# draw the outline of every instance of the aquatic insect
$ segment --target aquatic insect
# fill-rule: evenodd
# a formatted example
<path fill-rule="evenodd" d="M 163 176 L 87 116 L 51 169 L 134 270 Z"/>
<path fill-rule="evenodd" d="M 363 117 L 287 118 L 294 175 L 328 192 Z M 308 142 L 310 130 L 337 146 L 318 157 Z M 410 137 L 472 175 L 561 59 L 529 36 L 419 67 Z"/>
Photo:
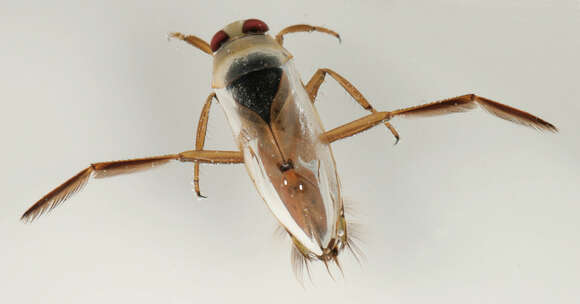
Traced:
<path fill-rule="evenodd" d="M 555 126 L 527 112 L 472 94 L 393 111 L 377 111 L 357 89 L 341 75 L 330 69 L 319 69 L 306 84 L 302 82 L 293 64 L 293 56 L 282 46 L 286 34 L 301 32 L 321 32 L 341 39 L 336 32 L 326 28 L 301 24 L 287 27 L 273 37 L 267 34 L 269 27 L 259 19 L 248 19 L 231 23 L 215 34 L 210 44 L 195 36 L 172 32 L 171 37 L 183 40 L 213 57 L 212 93 L 206 99 L 197 128 L 195 149 L 174 154 L 137 159 L 93 163 L 40 199 L 22 215 L 22 220 L 31 221 L 57 206 L 83 187 L 91 177 L 100 178 L 142 171 L 171 161 L 192 162 L 194 166 L 194 185 L 196 194 L 201 197 L 199 182 L 200 164 L 244 164 L 258 192 L 292 241 L 294 266 L 307 266 L 310 261 L 334 262 L 339 266 L 337 257 L 342 250 L 351 247 L 348 224 L 345 218 L 340 184 L 330 144 L 380 124 L 384 125 L 398 141 L 400 136 L 389 121 L 396 117 L 429 116 L 468 111 L 478 105 L 488 112 L 506 120 L 542 130 L 557 131 Z M 369 115 L 327 131 L 323 127 L 318 113 L 314 105 L 318 91 L 326 76 L 334 78 Z M 223 107 L 239 151 L 204 150 L 205 137 L 212 100 L 217 100 Z"/>

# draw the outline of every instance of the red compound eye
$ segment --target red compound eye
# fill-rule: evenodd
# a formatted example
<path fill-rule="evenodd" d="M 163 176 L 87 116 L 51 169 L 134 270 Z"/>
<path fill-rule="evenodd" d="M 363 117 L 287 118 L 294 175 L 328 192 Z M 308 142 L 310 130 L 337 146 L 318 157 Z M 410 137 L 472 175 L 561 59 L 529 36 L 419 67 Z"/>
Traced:
<path fill-rule="evenodd" d="M 212 38 L 210 46 L 212 51 L 215 52 L 220 48 L 222 44 L 226 42 L 229 38 L 228 34 L 225 31 L 221 30 L 220 30 Z"/>
<path fill-rule="evenodd" d="M 249 19 L 244 22 L 242 29 L 242 33 L 257 33 L 261 34 L 267 32 L 269 29 L 267 25 L 263 21 L 256 19 Z"/>

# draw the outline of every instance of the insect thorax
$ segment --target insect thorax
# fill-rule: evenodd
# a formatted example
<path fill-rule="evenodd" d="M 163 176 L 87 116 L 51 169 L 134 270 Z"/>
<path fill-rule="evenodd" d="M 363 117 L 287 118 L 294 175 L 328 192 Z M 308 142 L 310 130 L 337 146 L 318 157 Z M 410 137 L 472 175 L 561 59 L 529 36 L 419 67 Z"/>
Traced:
<path fill-rule="evenodd" d="M 283 72 L 280 66 L 279 60 L 275 57 L 260 53 L 253 53 L 246 57 L 236 59 L 230 67 L 226 76 L 227 89 L 232 95 L 235 101 L 239 104 L 249 109 L 260 116 L 266 123 L 270 123 L 270 116 L 272 103 L 280 87 L 280 83 Z"/>

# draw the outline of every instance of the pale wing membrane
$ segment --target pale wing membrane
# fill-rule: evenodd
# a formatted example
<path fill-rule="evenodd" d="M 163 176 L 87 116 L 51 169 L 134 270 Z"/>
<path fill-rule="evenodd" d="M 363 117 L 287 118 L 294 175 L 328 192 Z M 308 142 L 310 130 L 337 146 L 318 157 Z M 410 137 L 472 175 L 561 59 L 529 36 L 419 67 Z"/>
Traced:
<path fill-rule="evenodd" d="M 391 112 L 394 116 L 416 117 L 423 116 L 431 116 L 468 111 L 479 105 L 488 112 L 500 118 L 516 123 L 540 130 L 545 130 L 554 132 L 558 131 L 556 127 L 550 123 L 540 118 L 526 112 L 473 94 L 469 94 L 427 104 L 398 110 Z"/>

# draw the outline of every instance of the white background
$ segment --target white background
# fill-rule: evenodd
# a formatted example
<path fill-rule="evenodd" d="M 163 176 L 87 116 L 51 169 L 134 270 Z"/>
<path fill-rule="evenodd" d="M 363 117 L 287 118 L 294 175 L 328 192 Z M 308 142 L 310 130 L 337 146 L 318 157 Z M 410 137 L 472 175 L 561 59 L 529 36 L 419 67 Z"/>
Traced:
<path fill-rule="evenodd" d="M 77 1 L 3 1 L 0 5 L 0 119 L 3 198 L 0 203 L 0 303 L 231 303 L 235 302 L 318 303 L 580 303 L 579 169 L 580 55 L 580 2 L 571 0 L 399 1 L 171 1 L 103 1 L 82 4 Z M 254 17 L 267 21 L 273 33 L 291 24 L 304 23 L 326 26 L 341 33 L 343 44 L 324 34 L 298 34 L 287 37 L 285 46 L 293 53 L 304 82 L 320 67 L 331 67 L 353 82 L 378 109 L 391 110 L 472 92 L 534 113 L 558 126 L 559 134 L 542 133 L 497 119 L 481 110 L 445 117 L 392 121 L 403 137 L 397 147 L 383 126 L 333 145 L 343 189 L 361 227 L 361 245 L 367 256 L 360 267 L 350 254 L 341 255 L 346 277 L 332 280 L 318 263 L 313 266 L 313 281 L 300 285 L 291 273 L 288 240 L 274 236 L 275 222 L 253 187 L 243 166 L 202 167 L 202 191 L 210 197 L 200 202 L 193 197 L 191 164 L 173 164 L 145 173 L 90 182 L 86 189 L 51 213 L 28 225 L 19 222 L 19 215 L 44 194 L 92 162 L 179 152 L 193 147 L 194 128 L 205 97 L 210 93 L 211 57 L 179 41 L 167 42 L 167 33 L 173 31 L 196 34 L 209 41 L 213 34 L 231 21 Z M 327 129 L 366 114 L 335 82 L 324 84 L 317 105 Z M 235 147 L 221 109 L 214 107 L 210 123 L 209 148 L 228 149 Z"/>

